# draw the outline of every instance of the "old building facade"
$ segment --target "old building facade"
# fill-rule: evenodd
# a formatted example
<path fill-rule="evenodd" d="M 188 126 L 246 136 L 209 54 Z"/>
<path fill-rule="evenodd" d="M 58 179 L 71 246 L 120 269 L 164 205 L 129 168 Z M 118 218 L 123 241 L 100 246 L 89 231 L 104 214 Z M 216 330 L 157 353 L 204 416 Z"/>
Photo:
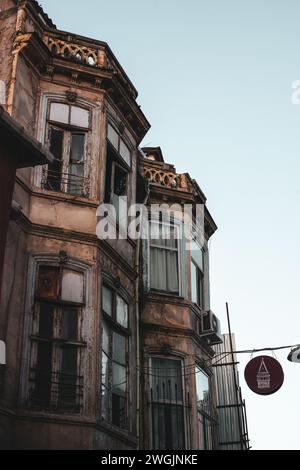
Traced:
<path fill-rule="evenodd" d="M 136 101 L 137 92 L 107 44 L 57 29 L 35 0 L 0 0 L 0 81 L 6 85 L 5 106 L 7 112 L 55 157 L 48 165 L 18 170 L 13 197 L 22 209 L 18 219 L 10 222 L 6 246 L 0 317 L 0 335 L 7 344 L 7 364 L 1 373 L 0 404 L 0 440 L 2 448 L 101 449 L 212 449 L 218 447 L 218 422 L 212 361 L 214 354 L 213 345 L 220 342 L 220 330 L 217 318 L 210 311 L 208 241 L 217 228 L 206 206 L 206 199 L 196 182 L 187 174 L 179 175 L 173 166 L 165 163 L 160 148 L 139 148 L 150 126 Z M 148 223 L 159 235 L 154 239 L 138 240 L 128 237 L 104 240 L 97 237 L 97 210 L 100 204 L 113 204 L 121 222 L 124 208 L 120 201 L 124 197 L 128 207 L 135 203 L 178 205 L 170 221 L 164 220 L 164 214 Z M 179 215 L 185 203 L 195 209 L 197 203 L 204 207 L 204 244 L 193 239 L 190 247 L 175 237 L 166 243 L 163 232 L 179 233 L 184 227 Z M 123 233 L 120 221 L 117 234 Z"/>

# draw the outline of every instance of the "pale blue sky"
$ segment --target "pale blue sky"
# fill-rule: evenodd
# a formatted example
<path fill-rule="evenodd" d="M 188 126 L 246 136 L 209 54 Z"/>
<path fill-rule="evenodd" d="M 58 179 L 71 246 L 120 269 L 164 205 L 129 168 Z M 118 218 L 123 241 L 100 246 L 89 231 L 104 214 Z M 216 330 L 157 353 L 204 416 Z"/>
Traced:
<path fill-rule="evenodd" d="M 166 161 L 176 164 L 178 171 L 188 172 L 198 181 L 208 198 L 208 206 L 219 227 L 211 243 L 211 274 L 212 308 L 221 319 L 225 330 L 225 301 L 230 303 L 233 330 L 236 334 L 239 349 L 300 343 L 300 293 L 299 278 L 300 250 L 298 241 L 300 237 L 299 209 L 300 197 L 299 173 L 300 135 L 300 105 L 291 105 L 291 83 L 300 78 L 300 2 L 296 0 L 154 0 L 84 0 L 42 0 L 41 4 L 60 29 L 72 31 L 108 42 L 139 92 L 138 101 L 152 126 L 143 144 L 162 147 Z M 242 381 L 243 393 L 247 403 L 250 438 L 253 449 L 300 449 L 299 424 L 300 365 L 287 363 L 287 351 L 277 355 L 285 371 L 285 382 L 281 390 L 273 397 L 260 397 L 253 394 Z M 250 356 L 240 356 L 240 376 Z"/>

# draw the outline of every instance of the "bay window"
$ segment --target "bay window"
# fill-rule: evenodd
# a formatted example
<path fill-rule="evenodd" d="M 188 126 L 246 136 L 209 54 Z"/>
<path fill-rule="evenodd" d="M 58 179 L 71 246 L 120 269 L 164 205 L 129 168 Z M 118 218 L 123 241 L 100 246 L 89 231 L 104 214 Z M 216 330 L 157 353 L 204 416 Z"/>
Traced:
<path fill-rule="evenodd" d="M 80 364 L 85 344 L 82 340 L 80 328 L 83 309 L 85 304 L 84 299 L 84 279 L 82 273 L 61 267 L 49 266 L 39 266 L 38 279 L 35 300 L 35 313 L 31 341 L 30 398 L 31 406 L 58 411 L 80 412 L 82 407 L 83 385 L 83 378 L 80 374 Z"/>
<path fill-rule="evenodd" d="M 150 257 L 149 261 L 150 267 L 150 289 L 158 291 L 163 291 L 177 295 L 179 294 L 179 242 L 178 238 L 177 227 L 169 224 L 154 222 L 151 223 L 150 246 Z"/>
<path fill-rule="evenodd" d="M 103 319 L 102 330 L 102 366 L 101 389 L 101 411 L 102 419 L 120 428 L 128 428 L 128 369 L 129 327 L 128 304 L 113 290 L 103 285 L 102 294 L 102 315 Z"/>
<path fill-rule="evenodd" d="M 47 170 L 44 171 L 42 183 L 43 187 L 48 190 L 82 196 L 88 196 L 89 191 L 86 165 L 87 143 L 88 138 L 90 114 L 88 110 L 77 106 L 62 103 L 52 102 L 50 106 L 48 121 L 48 135 L 49 149 L 54 157 L 54 161 L 48 164 Z"/>

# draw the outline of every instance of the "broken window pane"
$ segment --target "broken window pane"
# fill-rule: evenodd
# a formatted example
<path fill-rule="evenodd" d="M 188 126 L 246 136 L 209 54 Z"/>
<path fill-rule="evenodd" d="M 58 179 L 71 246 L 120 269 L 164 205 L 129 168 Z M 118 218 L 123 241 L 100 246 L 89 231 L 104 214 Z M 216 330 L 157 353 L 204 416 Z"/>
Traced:
<path fill-rule="evenodd" d="M 122 326 L 125 328 L 128 328 L 128 306 L 124 300 L 119 296 L 117 296 L 117 322 Z"/>
<path fill-rule="evenodd" d="M 47 189 L 55 191 L 60 191 L 61 187 L 61 175 L 63 160 L 63 152 L 64 136 L 64 132 L 55 128 L 51 128 L 50 133 L 50 147 L 49 149 L 55 158 L 54 161 L 48 164 Z"/>
<path fill-rule="evenodd" d="M 124 143 L 122 139 L 120 141 L 120 154 L 124 160 L 127 164 L 129 166 L 131 166 L 131 153 L 129 149 L 125 143 Z"/>
<path fill-rule="evenodd" d="M 71 115 L 70 124 L 76 126 L 84 128 L 88 128 L 89 126 L 89 111 L 85 109 L 76 106 L 72 106 L 71 109 Z"/>
<path fill-rule="evenodd" d="M 119 151 L 119 136 L 115 129 L 108 123 L 107 132 L 107 137 L 110 142 L 117 151 Z"/>
<path fill-rule="evenodd" d="M 111 316 L 112 316 L 112 291 L 106 287 L 104 285 L 102 293 L 102 308 L 105 313 Z"/>
<path fill-rule="evenodd" d="M 48 299 L 52 299 L 54 300 L 58 298 L 59 290 L 59 268 L 46 266 L 42 266 L 39 268 L 38 283 L 38 288 L 37 293 L 38 297 Z"/>
<path fill-rule="evenodd" d="M 62 301 L 68 301 L 76 303 L 83 303 L 83 276 L 81 273 L 74 271 L 65 269 L 63 272 L 62 285 Z"/>
<path fill-rule="evenodd" d="M 53 121 L 62 123 L 67 124 L 69 123 L 69 105 L 64 104 L 60 103 L 51 103 L 50 112 L 50 120 Z"/>

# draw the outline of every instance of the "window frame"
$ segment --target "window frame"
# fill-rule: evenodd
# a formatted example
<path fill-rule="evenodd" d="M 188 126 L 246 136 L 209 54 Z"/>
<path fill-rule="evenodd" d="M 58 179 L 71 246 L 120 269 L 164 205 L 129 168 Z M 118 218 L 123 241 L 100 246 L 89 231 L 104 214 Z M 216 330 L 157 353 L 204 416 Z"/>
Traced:
<path fill-rule="evenodd" d="M 129 173 L 132 169 L 132 156 L 133 150 L 131 145 L 129 144 L 128 139 L 124 138 L 124 132 L 122 135 L 120 132 L 117 128 L 116 124 L 109 118 L 107 119 L 106 128 L 106 142 L 110 145 L 112 149 L 116 154 L 121 163 L 125 165 L 125 169 L 126 167 L 129 171 Z M 109 138 L 108 136 L 109 134 L 108 130 L 110 126 L 117 135 L 118 137 L 118 149 L 117 149 Z M 129 152 L 130 156 L 130 161 L 128 164 L 120 152 L 121 142 L 126 146 Z"/>
<path fill-rule="evenodd" d="M 52 129 L 63 133 L 62 155 L 60 177 L 57 183 L 61 188 L 57 190 L 48 187 L 48 177 L 49 165 L 44 166 L 43 188 L 50 191 L 82 197 L 88 197 L 91 189 L 89 186 L 87 191 L 84 187 L 85 181 L 88 177 L 88 167 L 87 162 L 89 151 L 89 140 L 92 129 L 92 116 L 91 109 L 86 106 L 78 105 L 55 99 L 48 100 L 45 127 L 45 144 L 50 150 L 51 146 L 51 135 Z M 79 178 L 83 178 L 83 187 L 79 194 L 73 192 L 69 190 L 69 186 L 70 182 L 68 181 L 70 176 L 77 176 L 70 173 L 71 163 L 72 135 L 84 135 L 84 146 L 82 162 L 83 170 L 83 175 Z M 51 119 L 51 108 L 52 104 L 61 104 L 69 107 L 68 118 L 68 123 L 63 122 Z M 88 127 L 83 127 L 71 124 L 71 119 L 72 107 L 78 108 L 88 112 Z"/>
<path fill-rule="evenodd" d="M 182 254 L 181 238 L 180 236 L 181 228 L 176 222 L 171 220 L 170 222 L 162 220 L 150 219 L 148 223 L 149 234 L 148 241 L 148 279 L 150 292 L 157 293 L 164 293 L 168 295 L 172 295 L 178 297 L 180 297 L 182 293 L 182 274 L 181 272 L 182 262 L 181 258 Z M 161 249 L 167 251 L 177 252 L 178 284 L 178 291 L 174 292 L 162 289 L 156 289 L 152 287 L 151 280 L 151 265 L 152 261 L 151 256 L 151 248 L 156 248 Z M 151 224 L 163 225 L 174 228 L 177 233 L 177 239 L 175 236 L 175 240 L 177 240 L 177 249 L 169 248 L 157 245 L 151 245 Z"/>
<path fill-rule="evenodd" d="M 29 336 L 30 344 L 29 367 L 29 399 L 31 408 L 37 410 L 46 410 L 51 413 L 68 414 L 77 415 L 82 413 L 84 406 L 84 392 L 83 355 L 86 348 L 87 344 L 83 339 L 83 318 L 86 307 L 86 286 L 85 271 L 77 267 L 70 265 L 53 264 L 46 261 L 38 264 L 36 268 L 36 279 L 33 298 L 34 306 L 34 313 Z M 64 406 L 59 397 L 60 391 L 60 383 L 53 382 L 53 377 L 58 377 L 59 381 L 63 375 L 69 375 L 62 372 L 63 364 L 63 351 L 68 348 L 72 349 L 76 349 L 77 356 L 76 361 L 76 384 L 71 386 L 75 387 L 75 401 L 72 406 Z M 51 368 L 49 372 L 51 378 L 49 392 L 49 404 L 39 404 L 35 402 L 34 394 L 38 379 L 38 350 L 40 344 L 47 344 L 51 345 L 51 359 L 50 357 Z M 82 302 L 75 302 L 62 300 L 62 291 L 63 271 L 70 271 L 78 273 L 82 276 Z M 40 279 L 40 268 L 52 269 L 57 271 L 57 285 L 59 288 L 56 298 L 41 296 L 38 291 Z M 77 309 L 76 326 L 77 333 L 76 338 L 68 338 L 63 336 L 64 314 L 65 307 Z M 53 310 L 52 327 L 52 336 L 43 336 L 40 331 L 41 319 L 41 308 L 43 304 L 51 306 Z"/>
<path fill-rule="evenodd" d="M 215 435 L 214 434 L 214 428 L 216 423 L 214 418 L 212 415 L 213 410 L 212 395 L 212 376 L 196 361 L 195 368 L 195 374 L 196 400 L 197 414 L 198 432 L 198 436 L 199 448 L 200 448 L 202 432 L 203 434 L 203 443 L 205 448 L 200 450 L 213 450 L 214 448 Z M 198 398 L 197 381 L 197 374 L 200 373 L 208 379 L 209 401 L 209 410 L 210 414 L 200 409 L 199 404 Z M 208 438 L 207 433 L 210 432 L 210 443 L 208 443 Z"/>
<path fill-rule="evenodd" d="M 100 360 L 101 364 L 100 371 L 101 376 L 100 383 L 100 420 L 114 427 L 119 430 L 130 431 L 130 405 L 129 401 L 130 389 L 130 370 L 129 366 L 130 350 L 130 340 L 132 336 L 131 330 L 130 309 L 130 304 L 126 298 L 121 294 L 119 289 L 117 289 L 107 282 L 103 282 L 101 290 L 101 316 L 102 320 L 101 337 Z M 113 363 L 125 368 L 126 374 L 125 412 L 125 422 L 124 426 L 113 423 Z M 120 363 L 113 358 L 113 341 L 114 333 L 124 338 L 125 338 L 125 365 Z M 127 328 L 117 321 L 117 299 L 119 296 L 127 306 Z M 103 290 L 104 288 L 108 289 L 112 294 L 112 314 L 110 315 L 103 309 Z M 108 387 L 103 383 L 103 353 L 107 358 Z M 103 385 L 107 391 L 108 397 L 108 408 L 106 410 L 108 417 L 104 417 L 103 406 Z M 108 346 L 109 350 L 107 354 L 103 347 L 104 329 L 104 323 L 108 330 Z"/>
<path fill-rule="evenodd" d="M 176 406 L 180 407 L 182 411 L 183 425 L 183 449 L 177 449 L 180 450 L 187 450 L 189 441 L 189 428 L 188 430 L 189 421 L 187 415 L 188 410 L 186 404 L 186 394 L 185 371 L 185 365 L 183 357 L 173 356 L 168 356 L 161 354 L 152 354 L 149 358 L 148 362 L 149 366 L 149 389 L 150 401 L 149 413 L 150 431 L 150 446 L 151 450 L 163 450 L 161 449 L 154 449 L 154 436 L 153 438 L 154 431 L 153 422 L 154 416 L 153 405 L 165 405 Z M 153 369 L 154 371 L 153 362 L 155 360 L 165 360 L 180 363 L 182 396 L 181 404 L 176 404 L 176 401 L 172 400 L 167 400 L 161 399 L 157 401 L 152 399 L 151 392 L 154 386 L 154 378 Z"/>

